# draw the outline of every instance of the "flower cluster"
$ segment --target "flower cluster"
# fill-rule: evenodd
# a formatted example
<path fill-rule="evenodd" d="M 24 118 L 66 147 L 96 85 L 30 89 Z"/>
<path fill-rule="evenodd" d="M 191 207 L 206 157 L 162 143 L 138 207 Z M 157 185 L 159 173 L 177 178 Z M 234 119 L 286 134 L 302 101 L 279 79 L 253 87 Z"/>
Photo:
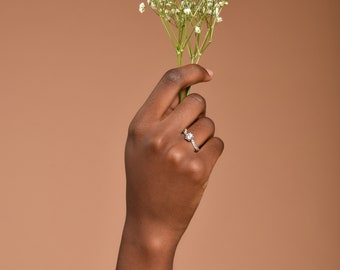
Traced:
<path fill-rule="evenodd" d="M 191 63 L 198 63 L 203 53 L 212 41 L 214 29 L 216 23 L 222 22 L 222 18 L 220 15 L 222 8 L 228 4 L 228 1 L 204 0 L 147 0 L 147 5 L 159 16 L 176 51 L 179 66 L 182 65 L 182 56 L 186 47 L 188 50 Z M 139 10 L 142 14 L 146 9 L 146 4 L 142 2 L 139 6 Z"/>

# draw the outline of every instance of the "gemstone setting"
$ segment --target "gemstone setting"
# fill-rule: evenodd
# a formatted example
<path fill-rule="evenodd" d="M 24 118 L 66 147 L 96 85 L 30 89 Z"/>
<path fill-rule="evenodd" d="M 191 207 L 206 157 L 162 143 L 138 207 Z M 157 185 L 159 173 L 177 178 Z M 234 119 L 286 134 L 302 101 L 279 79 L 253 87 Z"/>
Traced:
<path fill-rule="evenodd" d="M 187 140 L 189 142 L 193 140 L 194 139 L 194 135 L 193 134 L 189 132 L 190 133 L 186 133 L 185 136 L 185 140 Z"/>

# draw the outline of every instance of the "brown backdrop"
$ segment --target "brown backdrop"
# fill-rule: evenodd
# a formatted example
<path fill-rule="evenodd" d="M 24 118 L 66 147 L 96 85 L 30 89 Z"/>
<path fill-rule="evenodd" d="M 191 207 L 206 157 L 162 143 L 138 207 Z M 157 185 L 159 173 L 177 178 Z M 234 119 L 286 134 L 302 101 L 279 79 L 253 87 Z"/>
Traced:
<path fill-rule="evenodd" d="M 124 174 L 123 151 L 127 127 L 130 119 L 163 73 L 176 65 L 176 58 L 158 18 L 150 12 L 138 14 L 139 1 L 77 0 L 0 0 L 0 255 L 0 270 L 114 269 L 124 216 Z M 208 115 L 216 121 L 217 135 L 225 139 L 226 149 L 213 174 L 204 198 L 177 252 L 175 269 L 294 270 L 340 270 L 340 34 L 340 5 L 338 0 L 291 0 L 283 1 L 261 0 L 253 1 L 233 0 L 223 13 L 224 22 L 217 28 L 214 42 L 202 59 L 202 64 L 214 70 L 215 74 L 213 82 L 194 88 L 208 99 Z"/>

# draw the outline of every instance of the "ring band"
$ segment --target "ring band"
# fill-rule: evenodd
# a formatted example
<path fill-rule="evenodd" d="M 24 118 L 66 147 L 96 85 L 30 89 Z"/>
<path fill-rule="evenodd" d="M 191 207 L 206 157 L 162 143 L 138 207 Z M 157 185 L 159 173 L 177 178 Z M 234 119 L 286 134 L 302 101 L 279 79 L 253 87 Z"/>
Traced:
<path fill-rule="evenodd" d="M 189 133 L 188 129 L 184 129 L 182 133 L 184 134 L 184 139 L 192 144 L 193 147 L 196 153 L 197 152 L 201 149 L 197 146 L 197 145 L 194 140 L 194 136 L 190 131 Z"/>

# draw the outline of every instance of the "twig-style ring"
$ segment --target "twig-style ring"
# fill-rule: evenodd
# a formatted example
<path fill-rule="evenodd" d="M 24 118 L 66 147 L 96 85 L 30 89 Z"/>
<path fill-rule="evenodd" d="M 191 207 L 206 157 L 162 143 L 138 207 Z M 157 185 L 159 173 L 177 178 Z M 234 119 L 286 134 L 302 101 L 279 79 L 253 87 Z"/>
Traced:
<path fill-rule="evenodd" d="M 191 142 L 192 145 L 196 153 L 197 152 L 201 149 L 197 146 L 197 145 L 194 140 L 194 136 L 190 131 L 189 133 L 188 129 L 184 129 L 182 133 L 184 134 L 184 139 L 189 142 Z"/>

